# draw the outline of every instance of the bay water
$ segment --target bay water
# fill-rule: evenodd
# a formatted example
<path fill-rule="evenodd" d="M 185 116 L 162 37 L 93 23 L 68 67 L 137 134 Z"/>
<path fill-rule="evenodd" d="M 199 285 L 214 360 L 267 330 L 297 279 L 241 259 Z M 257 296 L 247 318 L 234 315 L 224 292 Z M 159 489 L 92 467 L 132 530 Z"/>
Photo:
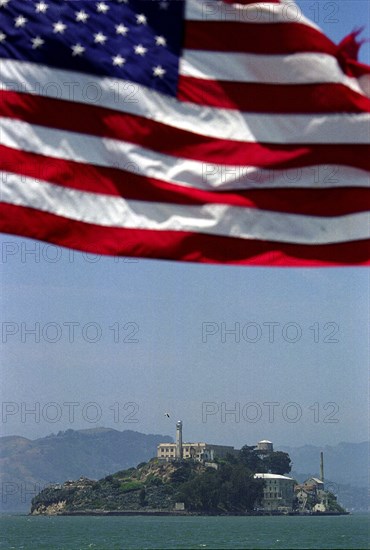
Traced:
<path fill-rule="evenodd" d="M 0 516 L 1 539 L 0 549 L 33 550 L 63 550 L 190 549 L 355 549 L 370 549 L 370 514 L 355 514 L 346 516 L 308 517 L 287 516 L 229 517 L 188 517 L 122 516 L 118 517 L 88 516 L 71 517 L 55 516 L 34 516 L 4 515 Z"/>

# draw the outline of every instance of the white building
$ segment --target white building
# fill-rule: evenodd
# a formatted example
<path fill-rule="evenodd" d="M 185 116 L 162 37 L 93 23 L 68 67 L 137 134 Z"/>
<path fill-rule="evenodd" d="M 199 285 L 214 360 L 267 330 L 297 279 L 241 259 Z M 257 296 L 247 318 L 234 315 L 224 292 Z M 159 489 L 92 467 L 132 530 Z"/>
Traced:
<path fill-rule="evenodd" d="M 231 446 L 215 445 L 202 442 L 195 442 L 191 443 L 182 443 L 182 459 L 193 459 L 201 461 L 211 461 L 216 458 L 225 458 L 227 454 L 231 454 L 235 456 L 238 452 Z M 160 443 L 157 447 L 157 458 L 165 460 L 175 460 L 178 456 L 176 451 L 177 447 L 176 443 Z"/>
<path fill-rule="evenodd" d="M 267 511 L 283 511 L 287 512 L 292 511 L 294 495 L 294 489 L 295 483 L 294 479 L 287 476 L 277 474 L 265 473 L 256 473 L 254 476 L 255 479 L 264 479 L 263 498 L 261 504 L 263 509 Z"/>
<path fill-rule="evenodd" d="M 228 454 L 237 455 L 239 451 L 235 450 L 233 446 L 228 446 L 208 444 L 204 442 L 184 443 L 182 433 L 183 424 L 181 420 L 178 420 L 176 424 L 176 443 L 160 443 L 157 447 L 157 458 L 168 461 L 172 460 L 193 459 L 200 461 L 213 461 L 216 457 L 225 459 Z"/>

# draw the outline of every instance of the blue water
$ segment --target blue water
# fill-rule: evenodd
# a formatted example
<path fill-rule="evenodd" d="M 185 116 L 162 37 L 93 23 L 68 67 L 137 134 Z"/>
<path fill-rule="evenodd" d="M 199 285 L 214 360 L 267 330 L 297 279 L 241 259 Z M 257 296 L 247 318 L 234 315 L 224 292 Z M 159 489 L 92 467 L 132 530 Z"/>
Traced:
<path fill-rule="evenodd" d="M 360 515 L 325 517 L 174 517 L 50 517 L 0 516 L 1 537 L 0 549 L 32 550 L 36 549 L 61 550 L 168 549 L 315 549 L 370 549 L 370 515 Z"/>

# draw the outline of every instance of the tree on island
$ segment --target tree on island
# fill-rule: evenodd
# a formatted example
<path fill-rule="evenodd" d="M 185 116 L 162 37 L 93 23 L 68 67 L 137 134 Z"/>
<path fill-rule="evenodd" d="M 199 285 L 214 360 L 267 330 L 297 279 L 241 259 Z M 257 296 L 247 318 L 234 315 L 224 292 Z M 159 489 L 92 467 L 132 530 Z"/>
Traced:
<path fill-rule="evenodd" d="M 252 471 L 254 472 L 265 473 L 270 472 L 270 473 L 283 475 L 289 473 L 291 470 L 291 461 L 289 455 L 286 453 L 281 451 L 267 452 L 263 452 L 259 451 L 253 446 L 244 445 L 241 449 L 239 455 L 239 461 Z"/>
<path fill-rule="evenodd" d="M 244 466 L 248 468 L 253 472 L 263 472 L 265 471 L 262 460 L 259 455 L 255 449 L 255 446 L 244 445 L 241 449 L 239 455 L 238 459 Z"/>
<path fill-rule="evenodd" d="M 195 476 L 187 482 L 181 484 L 176 495 L 176 500 L 184 502 L 187 509 L 191 511 L 222 512 L 231 512 L 242 513 L 253 510 L 255 505 L 255 501 L 262 498 L 263 490 L 263 481 L 253 479 L 253 472 L 241 463 L 232 464 L 225 461 L 218 463 L 218 469 L 208 468 L 204 473 Z"/>
<path fill-rule="evenodd" d="M 283 475 L 289 473 L 291 470 L 291 461 L 289 456 L 286 452 L 277 451 L 271 453 L 265 457 L 263 461 L 267 468 L 271 473 Z"/>

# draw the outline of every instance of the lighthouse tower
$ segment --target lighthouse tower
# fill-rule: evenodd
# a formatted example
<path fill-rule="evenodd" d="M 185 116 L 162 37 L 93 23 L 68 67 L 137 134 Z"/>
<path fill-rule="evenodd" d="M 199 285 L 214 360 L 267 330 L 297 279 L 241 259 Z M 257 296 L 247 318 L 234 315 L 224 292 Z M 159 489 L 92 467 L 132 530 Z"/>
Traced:
<path fill-rule="evenodd" d="M 180 419 L 176 424 L 176 457 L 177 459 L 181 459 L 183 458 L 182 439 L 182 422 Z"/>
<path fill-rule="evenodd" d="M 324 462 L 323 453 L 321 450 L 320 455 L 320 478 L 323 484 L 324 484 Z"/>

